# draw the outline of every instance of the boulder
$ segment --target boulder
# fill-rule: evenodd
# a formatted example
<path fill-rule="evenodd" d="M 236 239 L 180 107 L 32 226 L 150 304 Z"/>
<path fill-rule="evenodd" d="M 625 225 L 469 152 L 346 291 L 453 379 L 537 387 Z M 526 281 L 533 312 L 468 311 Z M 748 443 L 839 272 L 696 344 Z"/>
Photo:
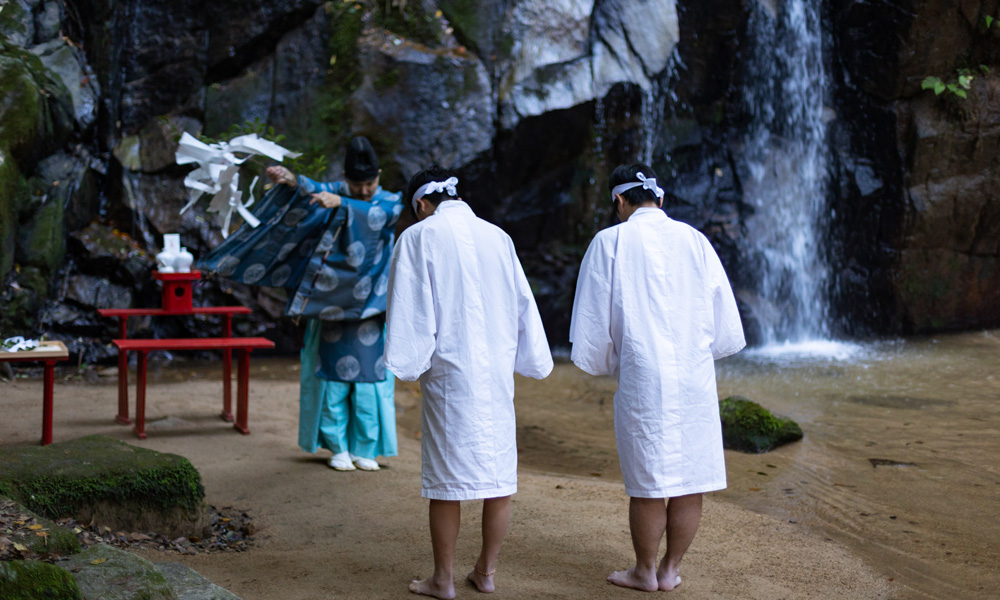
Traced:
<path fill-rule="evenodd" d="M 84 600 L 80 588 L 69 572 L 52 564 L 36 560 L 16 561 L 0 562 L 0 596 L 6 600 L 37 600 L 49 598 L 64 600 Z"/>
<path fill-rule="evenodd" d="M 724 448 L 749 453 L 763 453 L 782 445 L 802 439 L 803 433 L 799 425 L 789 419 L 777 417 L 758 404 L 744 397 L 732 396 L 720 401 L 720 413 L 722 424 Z"/>
<path fill-rule="evenodd" d="M 72 573 L 84 600 L 179 600 L 178 596 L 164 577 L 151 562 L 136 555 L 105 544 L 96 544 L 86 550 L 58 563 L 61 568 Z"/>
<path fill-rule="evenodd" d="M 169 562 L 161 562 L 155 564 L 154 568 L 165 578 L 176 594 L 179 600 L 240 600 L 238 596 L 213 583 L 192 569 L 182 564 Z"/>
<path fill-rule="evenodd" d="M 0 450 L 0 494 L 16 500 L 31 510 L 48 518 L 72 517 L 78 520 L 127 531 L 153 531 L 170 537 L 187 536 L 205 537 L 209 532 L 208 511 L 199 474 L 186 458 L 131 446 L 101 435 L 96 435 L 42 447 L 20 447 Z"/>
<path fill-rule="evenodd" d="M 20 527 L 6 534 L 9 542 L 22 544 L 32 553 L 42 556 L 61 556 L 73 554 L 80 551 L 80 544 L 76 534 L 69 529 L 58 525 L 43 517 L 37 515 L 15 502 L 6 498 L 0 497 L 0 511 L 9 516 L 13 515 L 16 520 L 24 523 L 24 527 Z M 0 595 L 5 600 L 8 596 Z"/>
<path fill-rule="evenodd" d="M 70 45 L 62 38 L 56 38 L 31 48 L 31 52 L 38 56 L 43 64 L 62 84 L 68 92 L 72 103 L 75 118 L 81 129 L 86 130 L 97 120 L 97 103 L 100 92 L 96 79 L 91 77 L 84 77 L 84 68 L 85 60 L 80 50 Z M 51 1 L 47 6 L 53 6 L 58 11 L 59 4 Z"/>
<path fill-rule="evenodd" d="M 64 202 L 56 195 L 47 193 L 49 189 L 47 182 L 34 177 L 29 183 L 30 192 L 21 207 L 21 221 L 17 234 L 17 252 L 20 263 L 41 268 L 48 273 L 54 271 L 64 261 L 66 232 L 64 216 Z"/>
<path fill-rule="evenodd" d="M 62 205 L 66 231 L 74 231 L 88 224 L 98 215 L 99 207 L 98 185 L 96 173 L 90 166 L 93 159 L 80 147 L 78 155 L 62 152 L 58 152 L 44 159 L 39 163 L 35 173 L 29 182 L 37 196 L 45 197 L 47 202 L 53 202 Z"/>
<path fill-rule="evenodd" d="M 455 48 L 431 49 L 391 34 L 372 34 L 364 38 L 361 45 L 364 80 L 353 96 L 354 113 L 366 133 L 380 149 L 385 162 L 395 162 L 397 173 L 409 175 L 432 163 L 453 167 L 465 165 L 490 148 L 493 142 L 495 105 L 489 79 L 484 64 L 474 56 Z"/>
<path fill-rule="evenodd" d="M 129 289 L 111 283 L 106 279 L 89 275 L 75 275 L 70 278 L 66 293 L 66 299 L 73 300 L 88 309 L 95 310 L 101 308 L 132 308 L 132 294 Z"/>
<path fill-rule="evenodd" d="M 0 281 L 3 281 L 13 268 L 17 241 L 17 223 L 20 206 L 27 193 L 27 188 L 24 180 L 12 156 L 0 144 Z"/>
<path fill-rule="evenodd" d="M 3 4 L 0 13 L 0 36 L 15 45 L 24 48 L 30 46 L 35 36 L 35 24 L 32 9 L 37 4 L 37 0 L 14 0 Z"/>
<path fill-rule="evenodd" d="M 82 229 L 70 234 L 69 247 L 75 258 L 80 269 L 86 273 L 113 276 L 114 280 L 130 289 L 141 287 L 149 282 L 150 272 L 155 265 L 154 260 L 134 239 L 106 225 L 98 223 L 92 223 Z"/>

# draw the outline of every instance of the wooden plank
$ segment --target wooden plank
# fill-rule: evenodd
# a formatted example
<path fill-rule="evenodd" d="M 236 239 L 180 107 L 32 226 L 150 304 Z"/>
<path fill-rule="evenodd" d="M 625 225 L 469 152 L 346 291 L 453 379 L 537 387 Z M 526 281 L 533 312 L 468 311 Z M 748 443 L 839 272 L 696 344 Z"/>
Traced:
<path fill-rule="evenodd" d="M 274 347 L 274 342 L 265 338 L 258 337 L 240 338 L 184 338 L 162 339 L 133 339 L 113 340 L 114 344 L 121 350 L 125 351 L 146 350 L 194 350 L 217 349 L 261 349 Z"/>
<path fill-rule="evenodd" d="M 242 306 L 213 306 L 209 307 L 195 307 L 190 311 L 168 311 L 161 308 L 148 309 L 142 308 L 118 309 L 98 309 L 98 313 L 102 316 L 107 317 L 157 316 L 212 315 L 219 315 L 252 314 L 252 309 Z"/>
<path fill-rule="evenodd" d="M 62 341 L 42 341 L 38 347 L 34 349 L 15 352 L 0 351 L 0 361 L 25 361 L 40 360 L 48 358 L 68 358 L 68 350 Z"/>

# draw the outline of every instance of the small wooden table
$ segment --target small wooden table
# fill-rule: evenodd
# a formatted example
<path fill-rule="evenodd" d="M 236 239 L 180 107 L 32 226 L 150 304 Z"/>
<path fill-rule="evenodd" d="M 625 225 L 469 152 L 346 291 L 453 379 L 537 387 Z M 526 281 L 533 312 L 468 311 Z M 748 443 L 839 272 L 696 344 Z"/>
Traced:
<path fill-rule="evenodd" d="M 62 341 L 43 341 L 34 349 L 15 352 L 0 351 L 0 362 L 20 362 L 35 361 L 44 363 L 43 419 L 41 445 L 48 445 L 52 443 L 53 399 L 54 377 L 54 367 L 56 362 L 68 359 L 68 350 Z"/>

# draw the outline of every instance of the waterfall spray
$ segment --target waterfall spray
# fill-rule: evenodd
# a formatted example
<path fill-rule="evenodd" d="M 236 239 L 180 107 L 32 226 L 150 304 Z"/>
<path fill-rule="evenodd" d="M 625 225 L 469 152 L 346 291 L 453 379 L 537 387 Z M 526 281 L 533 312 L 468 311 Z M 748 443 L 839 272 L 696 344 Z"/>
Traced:
<path fill-rule="evenodd" d="M 806 342 L 830 337 L 829 310 L 826 295 L 829 267 L 823 257 L 821 225 L 825 211 L 826 152 L 823 99 L 825 80 L 823 59 L 819 0 L 786 0 L 774 7 L 757 6 L 749 22 L 751 37 L 757 44 L 748 64 L 746 102 L 752 118 L 744 154 L 750 175 L 744 183 L 746 201 L 757 209 L 747 223 L 749 248 L 759 269 L 754 309 L 765 344 Z"/>

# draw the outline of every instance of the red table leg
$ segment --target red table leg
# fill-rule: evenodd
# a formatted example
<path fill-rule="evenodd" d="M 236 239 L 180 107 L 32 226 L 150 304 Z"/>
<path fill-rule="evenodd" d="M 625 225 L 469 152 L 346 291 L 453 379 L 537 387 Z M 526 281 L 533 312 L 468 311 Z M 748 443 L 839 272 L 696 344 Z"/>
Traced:
<path fill-rule="evenodd" d="M 41 445 L 48 445 L 52 443 L 53 395 L 55 360 L 45 360 L 44 365 L 43 411 L 42 438 Z"/>
<path fill-rule="evenodd" d="M 229 348 L 223 351 L 223 409 L 220 417 L 225 421 L 233 423 L 232 405 L 231 380 L 232 372 L 232 352 Z M 224 318 L 224 337 L 229 338 L 232 332 L 231 321 L 231 315 L 225 313 Z"/>
<path fill-rule="evenodd" d="M 136 413 L 136 423 L 134 429 L 139 439 L 146 439 L 146 435 L 144 431 L 145 413 L 146 372 L 147 370 L 147 351 L 142 350 L 138 350 L 137 371 Z"/>
<path fill-rule="evenodd" d="M 127 425 L 131 423 L 129 416 L 128 401 L 128 370 L 127 353 L 119 349 L 118 364 L 118 413 L 115 418 L 116 422 L 120 424 Z M 119 317 L 119 339 L 127 339 L 127 317 Z"/>
<path fill-rule="evenodd" d="M 249 369 L 249 350 L 245 348 L 238 350 L 238 377 L 237 400 L 237 410 L 236 421 L 233 427 L 244 434 L 249 434 L 248 423 L 248 391 Z"/>

